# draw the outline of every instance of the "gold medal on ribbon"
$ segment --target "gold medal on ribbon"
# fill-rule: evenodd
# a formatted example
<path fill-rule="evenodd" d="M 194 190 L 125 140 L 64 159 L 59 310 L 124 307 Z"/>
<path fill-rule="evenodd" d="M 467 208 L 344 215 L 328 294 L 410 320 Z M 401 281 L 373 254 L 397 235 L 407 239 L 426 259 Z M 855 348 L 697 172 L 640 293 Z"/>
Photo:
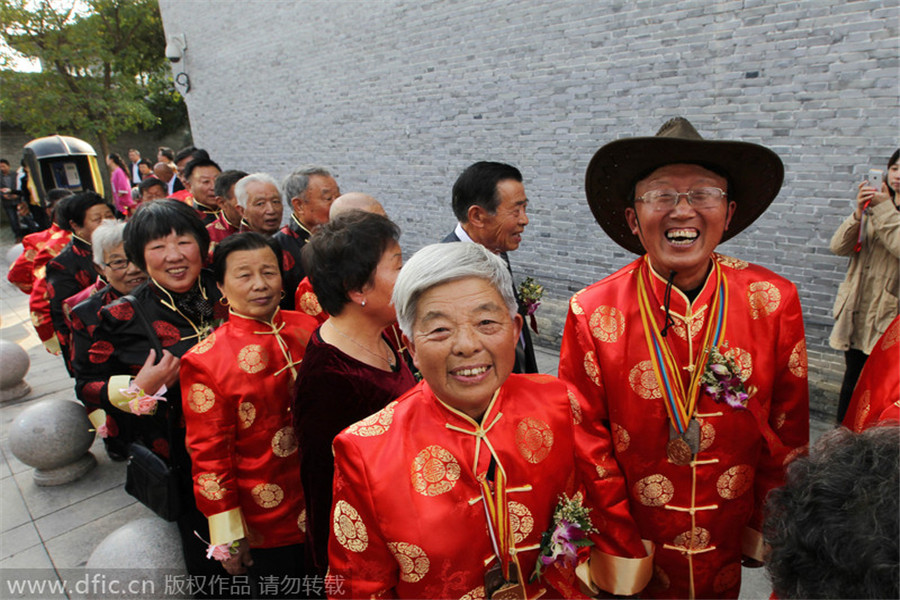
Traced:
<path fill-rule="evenodd" d="M 693 417 L 700 393 L 701 378 L 711 349 L 719 346 L 724 336 L 727 312 L 728 294 L 726 279 L 717 261 L 714 258 L 715 290 L 710 302 L 710 315 L 707 321 L 698 360 L 690 365 L 700 368 L 690 368 L 690 382 L 686 388 L 683 383 L 679 363 L 661 332 L 652 308 L 645 279 L 649 277 L 649 264 L 646 256 L 637 278 L 637 292 L 642 324 L 654 374 L 663 398 L 670 426 L 670 433 L 666 448 L 666 455 L 672 463 L 681 466 L 688 465 L 699 451 L 699 425 Z"/>
<path fill-rule="evenodd" d="M 513 550 L 513 539 L 509 518 L 509 509 L 506 497 L 506 477 L 502 468 L 497 468 L 493 482 L 489 481 L 486 474 L 479 475 L 478 479 L 482 489 L 482 499 L 485 507 L 488 529 L 497 562 L 485 573 L 485 592 L 487 598 L 524 600 L 526 596 L 524 584 L 521 580 L 517 559 Z M 495 462 L 492 456 L 492 467 Z"/>
<path fill-rule="evenodd" d="M 671 462 L 679 466 L 684 466 L 690 464 L 692 457 L 689 445 L 684 440 L 678 437 L 669 440 L 666 446 L 666 450 L 667 456 Z"/>
<path fill-rule="evenodd" d="M 509 565 L 509 579 L 504 578 L 500 565 L 496 563 L 485 573 L 485 591 L 486 597 L 495 600 L 526 600 L 527 598 L 525 587 L 521 580 L 517 561 L 513 560 Z"/>
<path fill-rule="evenodd" d="M 681 434 L 681 437 L 689 447 L 691 454 L 695 455 L 699 452 L 700 438 L 700 427 L 696 418 L 691 418 L 687 430 Z"/>
<path fill-rule="evenodd" d="M 679 434 L 670 423 L 669 430 L 669 441 L 667 442 L 666 449 L 667 456 L 672 463 L 681 466 L 688 465 L 699 450 L 699 425 L 695 419 L 691 419 L 688 429 L 683 434 Z"/>

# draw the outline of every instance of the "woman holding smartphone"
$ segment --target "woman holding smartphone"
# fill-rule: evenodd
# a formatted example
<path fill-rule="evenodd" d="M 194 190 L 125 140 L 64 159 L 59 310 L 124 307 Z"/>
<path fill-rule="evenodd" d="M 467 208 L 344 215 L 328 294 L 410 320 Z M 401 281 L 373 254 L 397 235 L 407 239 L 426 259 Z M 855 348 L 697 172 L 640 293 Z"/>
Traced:
<path fill-rule="evenodd" d="M 839 288 L 834 307 L 835 324 L 830 339 L 830 346 L 845 352 L 846 370 L 840 394 L 837 417 L 838 424 L 843 420 L 858 377 L 874 345 L 900 310 L 900 209 L 897 193 L 900 188 L 900 150 L 896 150 L 888 161 L 887 175 L 877 187 L 867 180 L 859 184 L 855 211 L 844 220 L 832 237 L 830 244 L 831 251 L 837 255 L 850 257 L 847 273 Z"/>

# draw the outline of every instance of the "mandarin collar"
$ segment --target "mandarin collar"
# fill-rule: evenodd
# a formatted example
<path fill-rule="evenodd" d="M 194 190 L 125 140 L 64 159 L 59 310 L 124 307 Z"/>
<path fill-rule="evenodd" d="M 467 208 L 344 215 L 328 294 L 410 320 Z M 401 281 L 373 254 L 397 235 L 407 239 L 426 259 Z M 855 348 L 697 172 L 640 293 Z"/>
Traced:
<path fill-rule="evenodd" d="M 500 413 L 500 407 L 502 403 L 502 395 L 503 384 L 495 391 L 480 422 L 472 418 L 462 411 L 451 406 L 437 396 L 426 380 L 423 380 L 423 389 L 427 397 L 437 408 L 437 409 L 448 422 L 457 425 L 461 423 L 469 427 L 484 428 L 490 426 Z"/>
<path fill-rule="evenodd" d="M 207 295 L 201 280 L 202 272 L 189 290 L 179 293 L 169 290 L 157 282 L 152 276 L 148 276 L 147 284 L 154 293 L 161 298 L 169 302 L 174 304 L 175 298 L 188 294 L 196 289 L 206 299 Z"/>
<path fill-rule="evenodd" d="M 241 226 L 243 222 L 242 220 L 236 225 L 229 221 L 225 214 L 224 210 L 221 210 L 218 216 L 224 223 L 226 225 L 236 231 L 241 231 Z"/>
<path fill-rule="evenodd" d="M 228 321 L 235 328 L 252 333 L 265 334 L 271 333 L 271 331 L 280 329 L 284 324 L 284 320 L 280 308 L 276 307 L 276 310 L 271 320 L 267 321 L 244 315 L 229 308 L 229 317 Z M 260 330 L 267 328 L 269 330 Z"/>
<path fill-rule="evenodd" d="M 292 222 L 291 227 L 296 230 L 294 231 L 301 230 L 305 232 L 311 236 L 312 232 L 304 225 L 299 221 L 293 212 L 291 215 L 291 220 Z"/>
<path fill-rule="evenodd" d="M 692 304 L 683 291 L 673 285 L 671 290 L 670 307 L 671 312 L 682 315 L 690 314 L 693 307 L 700 307 L 708 304 L 716 288 L 715 268 L 710 268 L 702 287 Z M 668 280 L 655 271 L 646 254 L 643 259 L 646 264 L 646 280 L 649 284 L 655 306 L 653 308 L 664 311 L 664 304 L 665 292 Z M 718 259 L 714 252 L 710 257 L 710 266 L 713 267 L 712 262 Z"/>

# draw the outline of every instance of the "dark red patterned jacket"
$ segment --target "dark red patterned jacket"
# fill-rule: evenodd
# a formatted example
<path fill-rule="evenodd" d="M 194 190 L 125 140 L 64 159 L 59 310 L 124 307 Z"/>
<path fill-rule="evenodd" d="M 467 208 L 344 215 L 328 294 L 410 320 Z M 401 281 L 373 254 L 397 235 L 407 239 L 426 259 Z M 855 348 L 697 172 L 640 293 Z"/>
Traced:
<path fill-rule="evenodd" d="M 70 331 L 65 319 L 63 301 L 93 284 L 98 279 L 98 273 L 94 265 L 91 244 L 73 234 L 71 242 L 58 256 L 48 262 L 46 270 L 47 292 L 50 303 L 50 316 L 69 375 L 73 375 L 70 358 Z"/>
<path fill-rule="evenodd" d="M 90 367 L 81 368 L 84 357 L 79 357 L 76 378 L 76 394 L 85 404 L 98 405 L 109 413 L 121 410 L 117 403 L 123 395 L 118 391 L 128 386 L 128 379 L 138 373 L 154 345 L 142 323 L 135 313 L 134 302 L 140 304 L 163 348 L 179 358 L 227 318 L 227 308 L 218 302 L 221 296 L 210 273 L 204 269 L 200 278 L 201 290 L 212 304 L 214 312 L 212 321 L 205 323 L 194 323 L 177 310 L 168 291 L 156 285 L 152 279 L 136 288 L 131 295 L 120 298 L 102 307 L 87 353 L 86 360 Z M 184 448 L 184 427 L 181 411 L 180 387 L 176 381 L 166 392 L 166 402 L 160 402 L 155 415 L 141 415 L 134 436 L 156 453 L 185 468 L 184 475 L 190 477 L 190 463 Z M 177 412 L 171 416 L 174 427 L 172 440 L 167 434 L 167 420 L 170 409 Z M 151 394 L 157 390 L 145 390 Z"/>
<path fill-rule="evenodd" d="M 100 312 L 102 308 L 120 298 L 121 294 L 111 286 L 107 285 L 80 302 L 70 311 L 71 335 L 71 349 L 72 367 L 77 381 L 91 381 L 94 377 L 94 372 L 105 367 L 97 365 L 90 360 L 90 349 L 95 339 L 94 334 L 100 322 Z M 125 443 L 132 441 L 132 433 L 137 417 L 117 410 L 105 410 L 106 414 L 105 421 L 109 438 L 119 438 Z M 76 385 L 77 397 L 84 405 L 88 415 L 99 409 L 105 409 L 98 394 L 84 393 L 86 386 Z M 88 392 L 97 386 L 87 386 Z"/>

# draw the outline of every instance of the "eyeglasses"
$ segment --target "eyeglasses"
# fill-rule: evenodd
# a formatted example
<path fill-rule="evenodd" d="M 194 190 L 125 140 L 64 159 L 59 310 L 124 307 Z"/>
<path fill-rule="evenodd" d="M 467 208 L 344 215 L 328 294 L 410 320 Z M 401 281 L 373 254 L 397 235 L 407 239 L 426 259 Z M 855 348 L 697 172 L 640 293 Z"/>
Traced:
<path fill-rule="evenodd" d="M 115 271 L 120 271 L 126 269 L 128 265 L 131 261 L 126 258 L 121 258 L 108 262 L 106 266 Z"/>
<path fill-rule="evenodd" d="M 702 210 L 717 207 L 722 199 L 727 196 L 726 192 L 719 188 L 713 187 L 703 187 L 680 193 L 673 189 L 652 190 L 635 199 L 646 204 L 654 211 L 661 211 L 675 209 L 681 196 L 685 196 L 690 206 L 698 210 Z"/>

